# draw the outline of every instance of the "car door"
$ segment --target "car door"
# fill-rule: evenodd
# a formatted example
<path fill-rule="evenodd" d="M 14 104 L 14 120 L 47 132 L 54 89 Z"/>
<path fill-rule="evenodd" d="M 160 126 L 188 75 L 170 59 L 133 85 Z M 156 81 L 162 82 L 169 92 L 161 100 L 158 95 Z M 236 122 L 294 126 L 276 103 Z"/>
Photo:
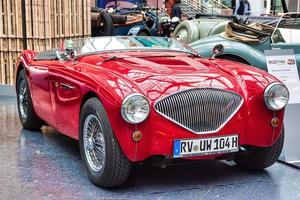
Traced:
<path fill-rule="evenodd" d="M 57 61 L 55 65 L 49 70 L 49 72 L 51 79 L 50 83 L 52 90 L 51 90 L 53 110 L 56 125 L 55 128 L 59 131 L 71 137 L 75 138 L 78 131 L 79 113 L 81 99 L 79 75 L 80 73 L 80 68 L 76 67 L 75 63 L 71 62 L 61 62 Z"/>
<path fill-rule="evenodd" d="M 53 61 L 33 61 L 29 69 L 29 82 L 32 99 L 34 108 L 37 115 L 50 125 L 54 125 L 53 112 L 51 97 L 50 91 L 49 76 L 49 68 L 51 68 L 52 62 Z"/>

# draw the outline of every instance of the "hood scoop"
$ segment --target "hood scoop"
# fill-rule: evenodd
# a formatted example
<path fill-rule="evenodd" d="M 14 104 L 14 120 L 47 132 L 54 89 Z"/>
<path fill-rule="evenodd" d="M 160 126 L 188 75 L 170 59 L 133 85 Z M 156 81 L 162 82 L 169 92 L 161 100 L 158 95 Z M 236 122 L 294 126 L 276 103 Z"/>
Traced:
<path fill-rule="evenodd" d="M 135 66 L 137 70 L 146 70 L 149 72 L 157 73 L 161 74 L 184 73 L 191 73 L 196 71 L 200 72 L 208 72 L 212 69 L 211 68 L 195 59 L 188 57 L 184 56 L 184 57 L 179 56 L 177 57 L 169 57 L 163 56 L 165 57 L 132 57 L 124 58 L 123 60 L 128 64 L 132 66 Z"/>

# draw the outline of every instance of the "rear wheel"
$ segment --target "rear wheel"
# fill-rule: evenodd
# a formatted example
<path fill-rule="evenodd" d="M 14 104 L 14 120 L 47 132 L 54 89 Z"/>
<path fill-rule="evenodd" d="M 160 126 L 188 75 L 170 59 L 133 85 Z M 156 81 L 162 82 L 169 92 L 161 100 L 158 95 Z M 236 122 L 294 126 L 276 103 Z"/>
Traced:
<path fill-rule="evenodd" d="M 22 125 L 25 129 L 32 130 L 38 130 L 42 127 L 43 122 L 35 113 L 33 106 L 30 92 L 27 80 L 25 75 L 25 71 L 24 69 L 19 72 L 17 80 L 17 87 L 16 85 L 17 93 L 17 100 L 19 116 Z"/>
<path fill-rule="evenodd" d="M 108 119 L 105 111 L 100 101 L 96 98 L 90 98 L 84 105 L 81 112 L 80 121 L 80 132 L 79 139 L 81 156 L 89 177 L 92 182 L 96 185 L 103 187 L 111 187 L 119 185 L 123 183 L 127 178 L 130 172 L 131 164 L 129 160 L 125 156 L 120 148 L 118 143 L 114 136 Z"/>
<path fill-rule="evenodd" d="M 250 154 L 244 155 L 240 154 L 236 157 L 234 161 L 236 162 L 239 167 L 246 169 L 256 170 L 260 170 L 268 167 L 274 164 L 277 160 L 281 153 L 283 147 L 284 139 L 284 131 L 282 131 L 282 132 L 276 143 L 272 146 L 267 148 L 255 148 Z"/>

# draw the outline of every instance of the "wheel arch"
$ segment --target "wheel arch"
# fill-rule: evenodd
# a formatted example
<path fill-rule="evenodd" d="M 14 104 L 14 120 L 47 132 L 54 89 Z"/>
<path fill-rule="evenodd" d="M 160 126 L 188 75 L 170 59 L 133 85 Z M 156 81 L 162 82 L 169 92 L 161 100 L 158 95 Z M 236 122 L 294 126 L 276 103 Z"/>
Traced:
<path fill-rule="evenodd" d="M 19 76 L 20 71 L 24 69 L 25 71 L 25 67 L 23 63 L 21 62 L 20 61 L 17 65 L 15 76 L 15 81 L 17 81 Z"/>
<path fill-rule="evenodd" d="M 255 46 L 239 42 L 228 40 L 221 39 L 217 37 L 213 36 L 212 36 L 207 39 L 198 40 L 201 42 L 196 42 L 191 45 L 201 56 L 208 57 L 212 57 L 213 53 L 212 48 L 217 45 L 221 43 L 224 47 L 224 52 L 218 56 L 217 57 L 217 58 L 221 58 L 221 56 L 228 55 L 237 56 L 247 61 L 250 65 L 263 70 L 267 72 L 266 63 L 266 57 L 262 49 L 258 49 L 258 46 Z"/>
<path fill-rule="evenodd" d="M 26 72 L 29 68 L 30 63 L 32 62 L 34 57 L 36 56 L 36 52 L 32 50 L 24 50 L 21 54 L 17 61 L 16 66 L 15 77 L 15 81 L 19 80 L 18 79 L 19 74 L 22 69 L 26 70 Z M 28 75 L 27 72 L 26 75 Z"/>
<path fill-rule="evenodd" d="M 216 56 L 216 58 L 225 59 L 230 57 L 234 59 L 237 59 L 235 60 L 231 60 L 233 61 L 240 62 L 244 64 L 251 65 L 251 63 L 248 59 L 243 57 L 243 56 L 238 55 L 236 54 L 228 53 L 226 54 L 222 54 L 218 56 Z M 230 60 L 229 58 L 228 60 Z"/>
<path fill-rule="evenodd" d="M 81 111 L 83 106 L 89 99 L 94 97 L 97 98 L 101 103 L 101 101 L 97 94 L 93 91 L 88 91 L 83 97 L 81 101 L 80 107 L 80 111 Z"/>

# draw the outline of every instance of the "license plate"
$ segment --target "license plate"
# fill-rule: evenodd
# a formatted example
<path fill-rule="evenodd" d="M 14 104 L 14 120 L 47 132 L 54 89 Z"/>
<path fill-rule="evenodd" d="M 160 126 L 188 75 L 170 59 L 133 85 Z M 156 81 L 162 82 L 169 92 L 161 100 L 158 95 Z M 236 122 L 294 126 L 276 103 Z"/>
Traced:
<path fill-rule="evenodd" d="M 239 142 L 238 135 L 232 135 L 228 136 L 221 137 L 207 138 L 200 139 L 180 140 L 176 140 L 174 141 L 173 150 L 173 157 L 175 158 L 192 156 L 203 155 L 217 154 L 224 153 L 235 152 L 239 150 Z"/>

